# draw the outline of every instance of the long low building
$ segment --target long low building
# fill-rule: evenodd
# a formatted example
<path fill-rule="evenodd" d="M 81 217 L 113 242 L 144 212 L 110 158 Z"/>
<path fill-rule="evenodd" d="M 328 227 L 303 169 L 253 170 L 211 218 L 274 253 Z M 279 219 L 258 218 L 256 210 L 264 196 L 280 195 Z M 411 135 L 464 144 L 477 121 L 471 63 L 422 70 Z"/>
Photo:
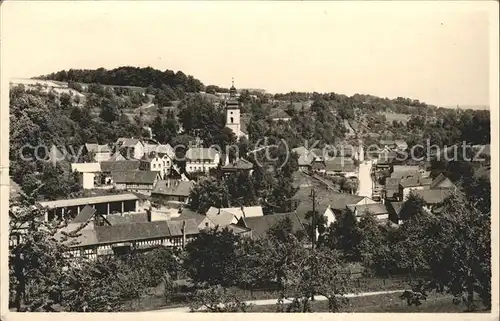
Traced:
<path fill-rule="evenodd" d="M 121 213 L 136 212 L 139 206 L 139 198 L 134 194 L 129 193 L 125 194 L 119 194 L 79 198 L 51 201 L 38 202 L 40 206 L 47 209 L 45 216 L 45 221 L 49 221 L 58 218 L 60 219 L 64 217 L 74 217 L 79 214 L 82 209 L 87 205 L 89 205 L 96 209 L 96 212 L 101 215 L 107 215 L 116 212 Z"/>

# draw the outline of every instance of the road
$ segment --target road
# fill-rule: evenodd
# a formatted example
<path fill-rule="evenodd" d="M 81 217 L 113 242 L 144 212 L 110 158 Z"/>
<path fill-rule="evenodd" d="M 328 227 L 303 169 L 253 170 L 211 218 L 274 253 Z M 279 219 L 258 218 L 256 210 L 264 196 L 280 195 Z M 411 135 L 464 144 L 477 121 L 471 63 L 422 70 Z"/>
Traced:
<path fill-rule="evenodd" d="M 391 291 L 382 291 L 372 292 L 350 293 L 347 294 L 343 297 L 349 298 L 370 296 L 377 295 L 397 293 L 403 292 L 405 290 L 395 290 Z M 179 308 L 169 308 L 161 309 L 150 311 L 143 311 L 146 312 L 165 312 L 169 313 L 173 312 L 178 313 L 190 313 L 190 307 L 181 307 Z M 266 299 L 262 300 L 258 300 L 246 301 L 247 305 L 248 304 L 259 306 L 266 305 L 275 305 L 278 299 Z M 315 296 L 315 301 L 324 301 L 328 299 L 323 296 Z M 284 303 L 287 304 L 293 302 L 290 300 L 284 300 Z"/>
<path fill-rule="evenodd" d="M 369 161 L 364 161 L 360 163 L 359 168 L 359 180 L 358 195 L 361 196 L 372 197 L 372 194 L 373 184 L 371 175 L 372 161 L 367 160 Z"/>

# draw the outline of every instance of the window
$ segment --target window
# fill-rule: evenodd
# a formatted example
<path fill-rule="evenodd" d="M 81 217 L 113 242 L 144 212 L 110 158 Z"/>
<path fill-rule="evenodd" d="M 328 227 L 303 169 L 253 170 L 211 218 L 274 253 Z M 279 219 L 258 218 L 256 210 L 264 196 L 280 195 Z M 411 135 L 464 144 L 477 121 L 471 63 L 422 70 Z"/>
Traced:
<path fill-rule="evenodd" d="M 230 119 L 231 124 L 232 123 L 234 123 L 233 118 L 232 116 Z"/>

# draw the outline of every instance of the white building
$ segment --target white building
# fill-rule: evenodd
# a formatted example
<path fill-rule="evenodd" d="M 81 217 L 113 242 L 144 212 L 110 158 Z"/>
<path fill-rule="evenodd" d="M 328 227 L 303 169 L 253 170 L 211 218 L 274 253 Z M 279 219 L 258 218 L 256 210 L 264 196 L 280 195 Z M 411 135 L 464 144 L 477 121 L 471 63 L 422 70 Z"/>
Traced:
<path fill-rule="evenodd" d="M 198 172 L 196 171 L 208 172 L 212 168 L 216 168 L 220 161 L 220 154 L 216 149 L 210 148 L 193 147 L 188 149 L 185 156 L 186 162 L 186 172 Z"/>
<path fill-rule="evenodd" d="M 128 159 L 132 158 L 136 159 L 140 159 L 144 156 L 145 152 L 144 150 L 144 146 L 139 139 L 131 138 L 119 138 L 116 143 L 117 148 L 118 148 L 124 156 Z"/>

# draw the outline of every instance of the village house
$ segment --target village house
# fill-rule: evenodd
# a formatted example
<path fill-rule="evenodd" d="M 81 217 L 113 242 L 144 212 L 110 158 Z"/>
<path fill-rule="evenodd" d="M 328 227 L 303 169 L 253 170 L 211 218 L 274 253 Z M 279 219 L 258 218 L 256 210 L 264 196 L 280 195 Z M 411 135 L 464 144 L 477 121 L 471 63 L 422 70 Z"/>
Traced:
<path fill-rule="evenodd" d="M 140 160 L 118 160 L 116 161 L 104 161 L 100 163 L 101 171 L 99 180 L 99 184 L 104 185 L 113 185 L 113 177 L 112 173 L 121 172 L 138 171 L 140 168 Z"/>
<path fill-rule="evenodd" d="M 299 156 L 298 159 L 298 163 L 299 169 L 304 170 L 309 170 L 312 164 L 315 160 L 316 158 L 313 153 L 309 152 L 306 147 L 302 146 L 292 149 L 292 152 L 297 154 Z"/>
<path fill-rule="evenodd" d="M 385 181 L 385 199 L 391 201 L 397 201 L 401 200 L 403 193 L 402 186 L 401 188 L 400 182 L 401 184 L 401 179 L 388 177 Z"/>
<path fill-rule="evenodd" d="M 190 173 L 195 172 L 208 172 L 209 170 L 217 167 L 220 161 L 220 153 L 216 150 L 212 148 L 192 147 L 186 151 L 185 160 L 186 158 L 186 172 Z"/>
<path fill-rule="evenodd" d="M 229 213 L 234 216 L 236 220 L 235 223 L 242 217 L 259 217 L 264 216 L 264 214 L 261 206 L 251 206 L 245 207 L 241 207 L 223 208 L 210 207 L 206 214 L 209 217 L 220 214 L 222 212 Z"/>
<path fill-rule="evenodd" d="M 100 163 L 95 162 L 93 163 L 72 163 L 71 166 L 72 171 L 82 174 L 82 189 L 94 189 L 96 185 L 100 185 L 99 178 L 99 173 L 101 173 L 101 167 Z"/>
<path fill-rule="evenodd" d="M 85 146 L 85 154 L 91 156 L 91 161 L 97 162 L 106 161 L 110 159 L 112 154 L 111 148 L 106 144 L 100 145 L 101 144 L 87 143 L 83 146 Z"/>
<path fill-rule="evenodd" d="M 250 230 L 249 236 L 254 239 L 260 238 L 266 235 L 269 231 L 272 228 L 278 224 L 285 219 L 289 219 L 292 224 L 292 234 L 298 235 L 307 236 L 307 231 L 298 215 L 294 212 L 289 213 L 274 213 L 269 215 L 253 217 L 240 218 L 237 224 Z"/>
<path fill-rule="evenodd" d="M 275 122 L 279 121 L 283 121 L 285 122 L 290 121 L 292 117 L 290 115 L 280 108 L 275 108 L 271 110 L 271 117 Z"/>
<path fill-rule="evenodd" d="M 357 167 L 354 162 L 351 158 L 337 157 L 331 158 L 333 159 L 322 161 L 316 161 L 312 163 L 311 167 L 311 171 L 325 175 L 331 176 L 338 175 L 346 177 L 358 177 Z"/>
<path fill-rule="evenodd" d="M 406 179 L 401 179 L 400 184 L 402 188 L 403 192 L 403 200 L 407 199 L 411 191 L 427 189 L 429 189 L 432 182 L 432 179 L 428 178 L 415 178 L 411 177 Z"/>
<path fill-rule="evenodd" d="M 357 167 L 354 162 L 351 158 L 341 157 L 336 157 L 333 159 L 325 161 L 325 174 L 329 176 L 339 175 L 347 178 L 354 177 L 358 177 L 358 172 Z"/>
<path fill-rule="evenodd" d="M 406 150 L 408 147 L 408 143 L 402 140 L 395 140 L 394 143 L 396 146 L 396 150 L 399 151 L 406 151 Z"/>
<path fill-rule="evenodd" d="M 173 161 L 171 157 L 164 153 L 151 152 L 151 153 L 145 155 L 141 158 L 140 163 L 140 170 L 147 171 L 158 171 L 162 179 L 166 177 L 166 176 L 170 174 L 170 170 L 173 164 Z"/>
<path fill-rule="evenodd" d="M 363 216 L 367 214 L 372 215 L 380 222 L 384 223 L 389 220 L 389 210 L 385 204 L 377 203 L 370 204 L 366 204 L 348 205 L 347 208 L 353 212 L 359 222 Z"/>
<path fill-rule="evenodd" d="M 83 208 L 88 205 L 94 208 L 97 214 L 105 216 L 114 212 L 124 213 L 137 212 L 139 205 L 139 199 L 136 195 L 129 193 L 125 194 L 112 194 L 108 195 L 60 200 L 39 202 L 39 206 L 46 209 L 45 212 L 45 221 L 51 221 L 55 219 L 72 218 L 77 216 Z"/>
<path fill-rule="evenodd" d="M 183 204 L 187 204 L 189 197 L 191 191 L 195 184 L 193 181 L 185 181 L 179 180 L 167 179 L 165 180 L 159 180 L 154 188 L 151 192 L 152 201 L 153 200 L 157 203 L 169 203 L 171 202 Z"/>
<path fill-rule="evenodd" d="M 112 173 L 114 185 L 117 190 L 124 190 L 142 193 L 146 195 L 150 195 L 150 194 L 157 182 L 157 181 L 161 179 L 159 172 L 155 171 L 122 171 Z"/>
<path fill-rule="evenodd" d="M 135 159 L 140 160 L 144 155 L 144 146 L 140 140 L 135 138 L 119 138 L 115 144 L 116 150 L 121 152 L 121 154 L 125 156 L 126 159 Z"/>
<path fill-rule="evenodd" d="M 227 174 L 242 171 L 251 172 L 253 168 L 253 164 L 249 161 L 242 158 L 238 158 L 238 159 L 230 163 L 229 163 L 223 167 L 222 168 L 223 173 Z"/>
<path fill-rule="evenodd" d="M 69 248 L 67 255 L 71 257 L 86 257 L 92 259 L 102 256 L 128 253 L 133 250 L 146 251 L 162 246 L 178 248 L 182 248 L 199 234 L 199 230 L 195 220 L 142 222 L 136 222 L 129 224 L 123 224 L 113 225 L 104 218 L 100 220 L 97 218 L 92 220 L 91 217 L 97 214 L 89 212 L 86 218 L 79 219 L 75 222 L 73 221 L 55 236 L 62 240 Z M 66 234 L 72 234 L 76 237 L 67 237 Z M 99 224 L 90 224 L 93 221 Z"/>
<path fill-rule="evenodd" d="M 251 230 L 247 227 L 232 223 L 226 224 L 228 220 L 229 216 L 224 214 L 216 214 L 208 216 L 197 213 L 185 208 L 183 208 L 179 217 L 171 219 L 174 220 L 181 220 L 194 219 L 200 231 L 205 230 L 217 228 L 226 228 L 232 232 L 236 235 L 245 236 L 251 236 Z M 215 218 L 214 222 L 210 217 Z M 230 220 L 233 221 L 233 219 Z"/>
<path fill-rule="evenodd" d="M 446 189 L 433 189 L 419 190 L 415 190 L 411 192 L 413 194 L 417 197 L 422 198 L 426 204 L 425 208 L 428 212 L 435 213 L 439 213 L 441 208 L 441 204 L 445 201 L 445 199 L 451 195 L 453 190 L 451 189 Z"/>
<path fill-rule="evenodd" d="M 316 206 L 320 212 L 324 213 L 328 220 L 329 224 L 335 220 L 335 214 L 339 214 L 345 210 L 348 205 L 371 204 L 376 202 L 368 197 L 355 195 L 347 193 L 341 193 L 323 188 L 307 187 L 299 189 L 295 195 L 291 198 L 292 206 L 295 210 L 301 219 L 304 217 L 307 212 L 312 210 L 312 196 L 311 198 L 312 189 L 314 189 L 316 194 Z M 334 216 L 330 216 L 330 211 L 325 210 L 330 209 Z"/>
<path fill-rule="evenodd" d="M 443 174 L 441 173 L 433 180 L 430 186 L 430 189 L 434 190 L 439 189 L 456 189 L 457 187 L 452 181 Z"/>

